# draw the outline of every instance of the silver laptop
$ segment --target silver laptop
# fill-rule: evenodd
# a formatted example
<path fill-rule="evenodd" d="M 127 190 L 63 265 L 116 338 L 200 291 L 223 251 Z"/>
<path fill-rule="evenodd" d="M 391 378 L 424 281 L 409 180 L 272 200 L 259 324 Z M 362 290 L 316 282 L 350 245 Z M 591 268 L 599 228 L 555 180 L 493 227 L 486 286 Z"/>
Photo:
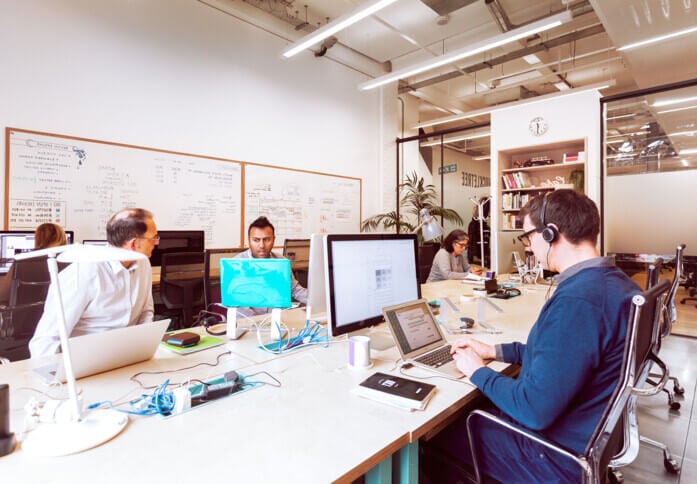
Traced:
<path fill-rule="evenodd" d="M 169 319 L 119 328 L 107 331 L 70 338 L 70 351 L 73 370 L 76 379 L 115 369 L 151 359 L 170 323 Z M 55 381 L 62 382 L 66 381 L 62 358 L 59 362 L 34 369 L 49 382 Z"/>
<path fill-rule="evenodd" d="M 465 376 L 456 366 L 450 354 L 450 345 L 445 338 L 429 307 L 426 298 L 404 303 L 383 308 L 384 317 L 392 333 L 403 360 L 421 368 L 430 370 L 452 379 L 459 379 Z"/>

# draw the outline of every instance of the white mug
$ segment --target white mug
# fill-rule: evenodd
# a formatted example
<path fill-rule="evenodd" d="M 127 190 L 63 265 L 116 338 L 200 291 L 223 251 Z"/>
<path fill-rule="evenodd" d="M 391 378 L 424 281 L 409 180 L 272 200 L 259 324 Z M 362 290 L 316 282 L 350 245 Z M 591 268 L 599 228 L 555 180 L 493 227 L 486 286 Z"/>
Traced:
<path fill-rule="evenodd" d="M 367 336 L 351 336 L 348 340 L 349 345 L 348 362 L 348 366 L 352 368 L 367 368 L 371 366 L 370 351 L 370 338 Z"/>

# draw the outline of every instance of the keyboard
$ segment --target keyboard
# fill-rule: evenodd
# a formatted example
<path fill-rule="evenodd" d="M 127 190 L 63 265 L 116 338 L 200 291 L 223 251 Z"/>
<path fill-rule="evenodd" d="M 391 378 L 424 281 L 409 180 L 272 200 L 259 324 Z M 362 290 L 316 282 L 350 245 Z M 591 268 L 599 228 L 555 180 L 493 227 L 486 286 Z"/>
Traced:
<path fill-rule="evenodd" d="M 443 347 L 426 354 L 420 357 L 414 360 L 429 366 L 438 367 L 443 365 L 453 360 L 453 358 L 450 353 L 451 349 L 451 345 L 447 345 Z"/>

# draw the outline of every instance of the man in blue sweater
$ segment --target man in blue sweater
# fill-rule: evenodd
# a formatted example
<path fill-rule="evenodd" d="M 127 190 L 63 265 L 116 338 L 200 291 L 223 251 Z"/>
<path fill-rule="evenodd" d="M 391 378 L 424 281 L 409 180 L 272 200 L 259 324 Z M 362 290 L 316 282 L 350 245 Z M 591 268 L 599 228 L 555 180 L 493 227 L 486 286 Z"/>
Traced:
<path fill-rule="evenodd" d="M 600 257 L 596 247 L 599 230 L 599 214 L 594 202 L 584 195 L 571 190 L 557 190 L 531 200 L 521 211 L 524 233 L 518 238 L 548 269 L 559 273 L 557 288 L 544 306 L 528 337 L 527 344 L 517 342 L 492 346 L 473 339 L 465 339 L 453 345 L 454 357 L 458 366 L 496 407 L 494 412 L 578 454 L 583 452 L 619 379 L 631 298 L 641 289 L 617 267 L 611 258 Z M 580 479 L 578 468 L 564 463 L 543 448 L 506 432 L 489 430 L 478 435 L 480 453 L 487 457 L 483 473 L 503 482 L 572 482 Z M 471 458 L 463 418 L 443 433 L 439 440 L 460 458 L 469 462 Z M 520 375 L 515 380 L 487 368 L 484 361 L 493 359 L 521 365 Z"/>

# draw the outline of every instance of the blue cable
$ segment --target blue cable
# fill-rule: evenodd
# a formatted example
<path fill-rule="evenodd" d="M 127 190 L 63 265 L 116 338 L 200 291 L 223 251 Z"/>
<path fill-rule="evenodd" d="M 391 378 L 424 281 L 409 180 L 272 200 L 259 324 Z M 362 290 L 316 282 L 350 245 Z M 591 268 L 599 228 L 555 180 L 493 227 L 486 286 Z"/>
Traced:
<path fill-rule="evenodd" d="M 102 405 L 107 405 L 108 407 L 120 412 L 135 415 L 147 416 L 150 415 L 170 415 L 175 406 L 175 398 L 172 392 L 166 391 L 169 384 L 169 378 L 164 383 L 155 389 L 151 395 L 145 394 L 141 395 L 141 397 L 128 402 L 132 410 L 115 408 L 111 401 L 96 402 L 86 407 L 91 410 Z M 146 406 L 142 407 L 143 403 Z"/>

